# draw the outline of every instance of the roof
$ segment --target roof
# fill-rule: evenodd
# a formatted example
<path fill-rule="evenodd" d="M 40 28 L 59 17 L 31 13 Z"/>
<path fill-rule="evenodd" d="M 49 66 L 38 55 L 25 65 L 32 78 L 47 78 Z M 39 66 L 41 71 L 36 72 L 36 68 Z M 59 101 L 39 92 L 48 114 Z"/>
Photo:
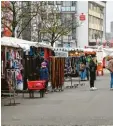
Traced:
<path fill-rule="evenodd" d="M 14 47 L 18 48 L 16 47 L 20 48 L 18 47 L 23 48 L 23 46 L 25 50 L 26 46 L 28 50 L 28 46 L 30 49 L 30 46 L 38 47 L 42 47 L 47 48 L 53 50 L 53 47 L 49 45 L 42 43 L 44 44 L 41 43 L 30 41 L 25 40 L 17 38 L 11 37 L 2 37 L 1 40 L 1 45 L 4 46 L 9 46 Z"/>

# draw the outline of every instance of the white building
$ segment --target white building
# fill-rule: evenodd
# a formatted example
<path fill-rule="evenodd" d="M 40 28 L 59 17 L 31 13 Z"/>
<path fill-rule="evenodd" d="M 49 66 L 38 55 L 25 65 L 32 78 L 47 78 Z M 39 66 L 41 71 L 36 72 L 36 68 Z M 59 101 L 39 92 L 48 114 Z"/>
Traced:
<path fill-rule="evenodd" d="M 106 26 L 106 2 L 98 1 L 78 1 L 77 4 L 77 14 L 80 15 L 78 14 L 84 13 L 86 16 L 86 20 L 82 23 L 81 27 L 78 27 L 77 30 L 77 34 L 78 46 L 80 47 L 91 46 L 95 46 L 96 44 L 96 42 L 103 42 L 105 40 Z"/>
<path fill-rule="evenodd" d="M 95 46 L 97 41 L 100 42 L 104 41 L 105 40 L 106 24 L 106 2 L 98 1 L 60 1 L 48 1 L 47 4 L 48 8 L 50 6 L 54 6 L 59 8 L 61 15 L 62 13 L 62 18 L 64 18 L 66 17 L 70 19 L 76 23 L 76 21 L 78 21 L 81 23 L 80 19 L 79 21 L 79 17 L 83 12 L 85 14 L 86 18 L 85 22 L 84 20 L 81 25 L 81 26 L 76 29 L 75 30 L 72 26 L 72 31 L 69 35 L 65 36 L 63 36 L 55 43 L 55 47 L 72 47 L 74 48 L 79 47 L 83 48 L 86 46 Z M 31 36 L 29 35 L 30 36 L 32 41 L 42 41 L 42 38 L 44 38 L 44 37 L 40 37 L 39 30 L 40 30 L 39 26 L 41 26 L 41 23 L 38 18 L 34 18 L 31 23 Z"/>

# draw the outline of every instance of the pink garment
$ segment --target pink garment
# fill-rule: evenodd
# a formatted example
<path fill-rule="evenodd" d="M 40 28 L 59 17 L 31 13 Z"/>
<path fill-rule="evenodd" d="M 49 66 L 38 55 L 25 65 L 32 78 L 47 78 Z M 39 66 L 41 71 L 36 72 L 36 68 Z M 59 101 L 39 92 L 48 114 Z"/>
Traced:
<path fill-rule="evenodd" d="M 21 80 L 22 82 L 22 76 L 20 72 L 16 77 L 17 80 Z"/>

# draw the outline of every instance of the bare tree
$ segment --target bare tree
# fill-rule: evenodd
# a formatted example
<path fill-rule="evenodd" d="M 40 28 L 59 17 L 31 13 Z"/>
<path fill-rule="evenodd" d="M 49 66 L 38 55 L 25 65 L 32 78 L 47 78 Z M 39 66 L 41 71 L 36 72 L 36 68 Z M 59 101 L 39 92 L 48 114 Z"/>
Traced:
<path fill-rule="evenodd" d="M 11 1 L 7 3 L 7 2 L 2 3 L 4 4 L 4 7 L 3 5 L 1 9 L 2 11 L 2 17 L 1 21 L 2 25 L 9 29 L 11 31 L 12 35 L 13 38 L 15 36 L 15 32 L 18 31 L 18 33 L 17 37 L 21 37 L 20 36 L 25 29 L 30 23 L 33 18 L 34 17 L 38 15 L 41 11 L 40 2 L 37 1 L 33 2 L 28 1 L 24 2 L 20 1 L 22 2 L 16 1 Z M 26 9 L 27 11 L 22 11 L 24 8 L 24 10 Z"/>
<path fill-rule="evenodd" d="M 42 25 L 41 32 L 51 44 L 51 46 L 53 46 L 55 42 L 59 40 L 60 38 L 60 37 L 68 35 L 72 30 L 72 27 L 76 29 L 76 28 L 80 26 L 79 22 L 78 21 L 74 22 L 71 20 L 66 18 L 62 18 L 62 13 L 60 13 L 58 9 L 54 7 L 52 7 L 49 9 L 46 8 L 47 10 L 45 14 L 44 12 L 41 16 Z"/>

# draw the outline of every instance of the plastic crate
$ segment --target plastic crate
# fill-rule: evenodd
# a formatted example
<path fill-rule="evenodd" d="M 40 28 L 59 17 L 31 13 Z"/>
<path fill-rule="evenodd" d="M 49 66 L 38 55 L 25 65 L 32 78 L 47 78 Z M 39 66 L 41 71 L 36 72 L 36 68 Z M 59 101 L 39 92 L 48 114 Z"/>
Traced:
<path fill-rule="evenodd" d="M 40 90 L 45 89 L 45 82 L 47 81 L 41 80 L 37 81 L 29 81 L 27 82 L 28 86 L 28 89 L 31 90 Z"/>

